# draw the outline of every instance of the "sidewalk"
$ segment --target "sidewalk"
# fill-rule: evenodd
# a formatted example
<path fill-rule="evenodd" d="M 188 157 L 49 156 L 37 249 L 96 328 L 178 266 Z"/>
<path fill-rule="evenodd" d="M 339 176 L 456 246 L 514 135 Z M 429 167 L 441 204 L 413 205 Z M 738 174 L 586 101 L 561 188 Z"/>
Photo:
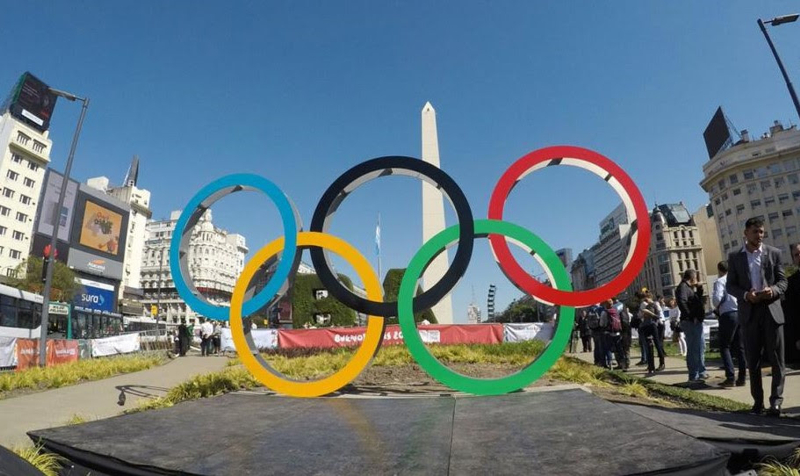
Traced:
<path fill-rule="evenodd" d="M 720 369 L 722 361 L 706 361 L 706 368 L 710 377 L 704 386 L 694 390 L 710 395 L 714 395 L 722 397 L 752 405 L 753 400 L 750 394 L 749 375 L 747 384 L 742 387 L 720 387 L 719 385 L 725 378 L 724 370 Z M 631 348 L 632 354 L 630 358 L 632 366 L 627 373 L 633 375 L 650 379 L 660 383 L 671 385 L 686 383 L 688 379 L 688 373 L 685 359 L 676 357 L 667 357 L 665 361 L 666 369 L 648 377 L 646 367 L 632 365 L 639 361 L 640 353 Z M 800 414 L 800 370 L 792 369 L 788 367 L 783 394 L 784 400 L 782 408 L 785 413 L 794 414 Z M 771 381 L 769 366 L 762 370 L 763 385 L 765 390 L 765 403 L 768 404 Z M 565 354 L 579 358 L 590 363 L 594 362 L 592 352 L 587 353 Z"/>
<path fill-rule="evenodd" d="M 0 445 L 7 446 L 32 443 L 25 433 L 32 430 L 64 425 L 72 416 L 77 415 L 90 420 L 106 418 L 117 415 L 126 409 L 136 406 L 138 401 L 143 398 L 152 398 L 164 395 L 168 389 L 195 375 L 222 370 L 230 359 L 216 356 L 208 357 L 188 356 L 178 358 L 158 367 L 96 381 L 0 400 Z M 121 390 L 125 391 L 126 397 L 125 406 L 117 405 Z"/>

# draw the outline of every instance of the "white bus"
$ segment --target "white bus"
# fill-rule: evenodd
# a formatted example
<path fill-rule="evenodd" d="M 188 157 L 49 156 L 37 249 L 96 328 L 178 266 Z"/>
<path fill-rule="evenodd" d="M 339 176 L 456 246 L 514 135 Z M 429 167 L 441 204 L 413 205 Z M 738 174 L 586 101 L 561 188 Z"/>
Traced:
<path fill-rule="evenodd" d="M 0 283 L 0 336 L 23 338 L 39 338 L 41 333 L 41 317 L 43 297 L 40 295 L 20 290 Z"/>

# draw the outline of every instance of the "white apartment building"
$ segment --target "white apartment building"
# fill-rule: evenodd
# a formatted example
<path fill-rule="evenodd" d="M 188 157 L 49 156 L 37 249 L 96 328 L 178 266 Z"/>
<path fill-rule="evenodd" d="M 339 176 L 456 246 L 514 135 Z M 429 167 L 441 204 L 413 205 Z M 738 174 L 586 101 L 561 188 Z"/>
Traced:
<path fill-rule="evenodd" d="M 621 271 L 627 255 L 626 241 L 630 230 L 629 218 L 624 204 L 620 203 L 600 224 L 600 238 L 597 245 L 593 247 L 595 271 L 595 286 L 599 287 L 606 284 L 615 278 Z"/>
<path fill-rule="evenodd" d="M 786 130 L 777 120 L 774 124 L 759 140 L 751 141 L 747 132 L 742 130 L 742 139 L 732 147 L 718 153 L 703 166 L 704 177 L 700 184 L 709 195 L 717 225 L 718 238 L 724 257 L 744 246 L 743 232 L 746 220 L 752 217 L 762 217 L 765 222 L 765 242 L 780 249 L 785 263 L 792 263 L 788 248 L 789 244 L 800 240 L 800 132 L 794 126 Z"/>
<path fill-rule="evenodd" d="M 150 191 L 137 188 L 138 164 L 138 158 L 135 158 L 122 186 L 112 187 L 107 177 L 98 177 L 87 180 L 87 185 L 104 192 L 128 204 L 130 208 L 126 246 L 123 265 L 123 276 L 119 294 L 122 299 L 126 287 L 130 289 L 141 289 L 141 270 L 144 254 L 144 248 L 147 235 L 147 223 L 153 214 L 150 208 Z"/>
<path fill-rule="evenodd" d="M 231 295 L 237 279 L 243 269 L 245 257 L 248 250 L 244 236 L 216 228 L 213 224 L 211 210 L 207 210 L 200 219 L 193 229 L 188 252 L 188 260 L 191 276 L 196 287 L 213 305 L 229 306 Z M 170 268 L 169 249 L 180 211 L 173 211 L 169 220 L 149 221 L 146 225 L 146 238 L 143 250 L 141 266 L 141 283 L 144 294 L 144 303 L 148 309 L 153 305 L 157 305 L 159 317 L 164 317 L 169 321 L 178 321 L 183 317 L 189 322 L 198 316 L 177 294 Z"/>
<path fill-rule="evenodd" d="M 630 294 L 646 287 L 655 296 L 675 297 L 675 289 L 680 282 L 684 271 L 688 269 L 697 270 L 704 279 L 708 275 L 704 258 L 704 248 L 699 229 L 683 203 L 656 206 L 650 214 L 651 237 L 648 255 L 643 268 L 628 289 Z M 704 295 L 708 297 L 708 288 L 704 287 Z M 713 275 L 716 276 L 716 264 Z"/>
<path fill-rule="evenodd" d="M 47 131 L 42 133 L 17 120 L 7 112 L 0 117 L 0 280 L 13 275 L 18 265 L 27 259 L 31 247 L 34 222 L 45 171 L 50 161 L 51 142 Z"/>

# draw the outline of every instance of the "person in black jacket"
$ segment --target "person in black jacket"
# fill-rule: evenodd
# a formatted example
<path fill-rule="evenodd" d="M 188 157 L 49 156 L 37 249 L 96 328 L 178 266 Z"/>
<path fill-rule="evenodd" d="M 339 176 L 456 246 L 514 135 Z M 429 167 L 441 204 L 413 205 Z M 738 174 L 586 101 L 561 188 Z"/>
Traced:
<path fill-rule="evenodd" d="M 680 312 L 680 326 L 685 335 L 687 348 L 687 357 L 688 380 L 692 383 L 702 382 L 708 378 L 704 360 L 705 346 L 703 332 L 703 322 L 705 315 L 703 303 L 703 289 L 698 279 L 697 270 L 688 269 L 683 272 L 682 280 L 676 290 L 676 298 Z"/>
<path fill-rule="evenodd" d="M 787 280 L 788 284 L 784 299 L 785 329 L 785 356 L 786 362 L 793 363 L 800 362 L 800 271 L 793 273 Z M 800 243 L 794 243 L 790 248 L 792 259 L 795 266 L 800 266 Z"/>
<path fill-rule="evenodd" d="M 786 292 L 788 283 L 783 270 L 780 250 L 763 243 L 764 231 L 764 220 L 759 218 L 749 218 L 745 224 L 745 246 L 729 254 L 728 259 L 728 276 L 726 286 L 727 292 L 737 298 L 739 309 L 738 317 L 745 343 L 745 351 L 750 374 L 751 394 L 754 400 L 752 412 L 758 414 L 764 411 L 763 391 L 761 375 L 762 356 L 765 349 L 772 366 L 772 383 L 768 415 L 773 416 L 780 416 L 785 375 L 784 352 L 784 316 L 780 299 Z"/>

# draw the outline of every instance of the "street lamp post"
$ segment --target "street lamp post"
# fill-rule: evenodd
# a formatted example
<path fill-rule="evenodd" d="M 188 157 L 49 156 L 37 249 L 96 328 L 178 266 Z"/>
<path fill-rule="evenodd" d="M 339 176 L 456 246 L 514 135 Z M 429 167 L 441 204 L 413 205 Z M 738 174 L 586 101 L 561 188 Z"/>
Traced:
<path fill-rule="evenodd" d="M 57 240 L 60 223 L 60 218 L 70 177 L 73 160 L 78 141 L 89 103 L 89 98 L 83 98 L 67 92 L 50 88 L 51 92 L 72 102 L 78 100 L 82 102 L 82 108 L 74 134 L 67 161 L 57 204 L 53 211 L 53 229 L 50 244 L 50 250 L 56 250 Z M 45 258 L 48 262 L 43 293 L 43 303 L 41 317 L 39 356 L 39 367 L 46 367 L 46 342 L 49 319 L 49 304 L 52 285 L 52 279 L 55 266 L 55 252 L 52 252 Z"/>
<path fill-rule="evenodd" d="M 760 19 L 757 20 L 758 25 L 763 33 L 774 56 L 785 81 L 797 113 L 800 117 L 800 103 L 790 80 L 782 62 L 772 41 L 765 26 L 765 23 L 773 26 L 777 26 L 786 23 L 795 22 L 800 16 L 800 14 L 791 14 L 774 18 L 765 22 Z"/>

